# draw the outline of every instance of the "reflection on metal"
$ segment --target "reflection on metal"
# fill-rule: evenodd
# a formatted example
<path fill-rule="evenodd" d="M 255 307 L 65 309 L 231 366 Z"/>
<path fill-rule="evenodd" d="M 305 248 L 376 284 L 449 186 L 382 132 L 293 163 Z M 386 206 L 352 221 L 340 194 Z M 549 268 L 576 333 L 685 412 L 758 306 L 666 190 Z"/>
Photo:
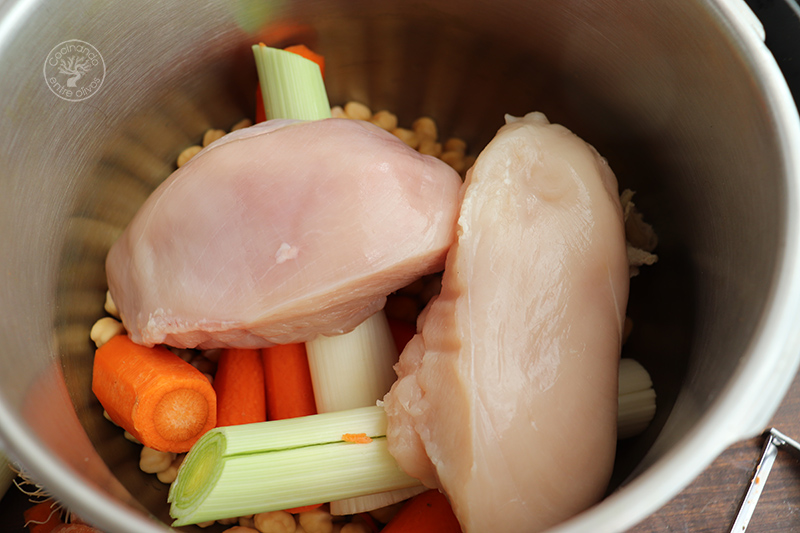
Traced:
<path fill-rule="evenodd" d="M 800 443 L 788 437 L 773 427 L 764 434 L 767 438 L 763 447 L 761 456 L 747 491 L 741 503 L 735 520 L 730 530 L 731 533 L 737 532 L 741 533 L 745 531 L 753 515 L 757 503 L 760 497 L 780 447 L 788 446 L 789 451 L 800 457 Z"/>

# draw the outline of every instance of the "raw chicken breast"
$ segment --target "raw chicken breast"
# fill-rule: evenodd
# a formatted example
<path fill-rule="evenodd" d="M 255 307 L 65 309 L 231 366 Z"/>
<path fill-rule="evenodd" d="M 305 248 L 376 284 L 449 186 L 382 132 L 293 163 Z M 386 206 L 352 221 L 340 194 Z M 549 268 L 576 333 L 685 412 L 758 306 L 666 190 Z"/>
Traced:
<path fill-rule="evenodd" d="M 441 294 L 420 317 L 417 334 L 403 352 L 396 368 L 399 378 L 385 398 L 390 451 L 407 473 L 445 491 L 466 533 L 498 531 L 537 532 L 582 511 L 602 497 L 612 469 L 615 454 L 618 364 L 629 282 L 623 222 L 614 174 L 594 149 L 562 126 L 550 124 L 542 113 L 532 113 L 521 119 L 510 118 L 479 157 L 467 177 L 457 229 L 458 238 L 447 257 Z"/>
<path fill-rule="evenodd" d="M 384 305 L 386 295 L 424 274 L 441 270 L 447 250 L 453 241 L 461 181 L 455 170 L 435 158 L 418 154 L 394 136 L 369 123 L 341 118 L 310 122 L 272 121 L 232 133 L 208 147 L 175 172 L 150 196 L 108 254 L 106 267 L 110 291 L 132 340 L 145 345 L 164 343 L 178 347 L 261 347 L 349 331 Z"/>

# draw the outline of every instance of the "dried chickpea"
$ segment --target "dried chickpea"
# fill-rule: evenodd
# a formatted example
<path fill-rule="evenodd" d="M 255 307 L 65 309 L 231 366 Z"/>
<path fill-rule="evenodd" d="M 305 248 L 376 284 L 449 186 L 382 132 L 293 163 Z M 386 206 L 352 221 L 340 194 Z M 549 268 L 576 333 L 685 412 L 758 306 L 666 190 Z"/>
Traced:
<path fill-rule="evenodd" d="M 444 151 L 449 152 L 447 151 L 460 152 L 463 156 L 466 152 L 466 142 L 459 138 L 454 137 L 448 139 L 444 144 Z"/>
<path fill-rule="evenodd" d="M 226 133 L 225 131 L 218 129 L 210 129 L 205 132 L 203 137 L 202 146 L 205 147 L 217 140 L 223 137 Z"/>
<path fill-rule="evenodd" d="M 130 433 L 126 430 L 124 433 L 124 438 L 136 444 L 141 444 L 141 442 L 135 437 Z"/>
<path fill-rule="evenodd" d="M 121 322 L 111 317 L 103 317 L 96 322 L 91 329 L 90 334 L 90 338 L 95 343 L 97 348 L 99 348 L 115 336 L 123 333 L 125 329 Z"/>
<path fill-rule="evenodd" d="M 402 501 L 397 503 L 387 506 L 369 511 L 370 516 L 379 522 L 386 524 L 396 515 L 406 502 Z"/>
<path fill-rule="evenodd" d="M 225 533 L 259 533 L 257 529 L 251 527 L 243 526 L 235 526 L 225 530 Z"/>
<path fill-rule="evenodd" d="M 295 533 L 296 529 L 296 524 L 294 516 L 290 513 L 285 511 L 275 511 L 255 514 L 253 518 L 255 527 L 260 533 Z"/>
<path fill-rule="evenodd" d="M 168 347 L 169 350 L 176 355 L 186 362 L 190 362 L 196 356 L 195 352 L 189 349 L 177 348 L 172 347 Z"/>
<path fill-rule="evenodd" d="M 421 117 L 413 121 L 412 128 L 421 142 L 426 140 L 435 141 L 438 139 L 438 132 L 436 124 L 432 118 L 428 117 Z"/>
<path fill-rule="evenodd" d="M 177 159 L 177 163 L 178 169 L 185 164 L 193 157 L 202 150 L 202 146 L 197 145 L 193 145 L 186 149 L 181 152 Z"/>
<path fill-rule="evenodd" d="M 340 106 L 335 106 L 331 108 L 331 114 L 332 118 L 349 118 L 342 107 Z"/>
<path fill-rule="evenodd" d="M 107 291 L 104 306 L 105 311 L 116 318 L 121 318 L 117 307 L 111 295 L 110 291 Z"/>
<path fill-rule="evenodd" d="M 217 364 L 211 361 L 205 357 L 201 355 L 194 358 L 190 361 L 190 364 L 202 373 L 215 374 L 217 368 Z"/>
<path fill-rule="evenodd" d="M 352 119 L 363 120 L 368 121 L 372 117 L 372 113 L 369 107 L 359 102 L 352 101 L 345 104 L 344 109 L 347 116 Z"/>
<path fill-rule="evenodd" d="M 299 523 L 307 533 L 331 533 L 333 529 L 333 517 L 328 511 L 322 508 L 318 508 L 313 510 L 304 512 L 298 514 L 298 521 Z"/>
<path fill-rule="evenodd" d="M 440 159 L 447 164 L 457 172 L 459 173 L 463 172 L 464 168 L 464 157 L 463 153 L 456 151 L 445 151 L 441 154 Z"/>
<path fill-rule="evenodd" d="M 387 131 L 391 131 L 397 128 L 398 124 L 398 120 L 396 115 L 386 110 L 382 110 L 377 112 L 371 117 L 370 122 Z"/>
<path fill-rule="evenodd" d="M 245 118 L 235 124 L 231 129 L 231 131 L 235 131 L 249 127 L 253 125 L 253 123 L 250 119 L 246 118 Z"/>
<path fill-rule="evenodd" d="M 170 467 L 175 459 L 175 454 L 168 452 L 163 452 L 155 450 L 146 446 L 143 446 L 140 456 L 139 466 L 141 470 L 147 473 L 156 473 L 164 471 Z"/>
<path fill-rule="evenodd" d="M 254 516 L 255 515 L 247 515 L 249 516 L 245 516 L 239 517 L 238 524 L 240 526 L 248 528 L 252 528 L 255 529 Z"/>
<path fill-rule="evenodd" d="M 419 139 L 414 131 L 408 129 L 402 128 L 395 128 L 390 132 L 404 142 L 405 144 L 414 149 L 417 149 L 419 145 Z"/>
<path fill-rule="evenodd" d="M 157 477 L 161 482 L 166 484 L 170 484 L 175 481 L 177 476 L 178 470 L 185 457 L 185 454 L 179 454 L 176 458 L 172 463 L 169 468 L 163 471 L 157 473 Z"/>
<path fill-rule="evenodd" d="M 199 527 L 202 528 L 206 528 L 214 524 L 216 522 L 213 520 L 210 521 L 202 522 L 195 524 Z"/>
<path fill-rule="evenodd" d="M 216 522 L 222 525 L 230 525 L 237 524 L 239 519 L 238 517 L 234 517 L 230 518 L 216 520 L 218 521 Z"/>
<path fill-rule="evenodd" d="M 220 356 L 222 352 L 222 349 L 209 349 L 202 352 L 203 357 L 215 363 L 218 363 Z"/>
<path fill-rule="evenodd" d="M 362 522 L 349 522 L 341 527 L 341 533 L 371 533 L 370 529 L 367 525 Z"/>
<path fill-rule="evenodd" d="M 442 153 L 442 147 L 441 143 L 428 139 L 422 139 L 418 148 L 419 153 L 432 156 L 438 158 Z"/>

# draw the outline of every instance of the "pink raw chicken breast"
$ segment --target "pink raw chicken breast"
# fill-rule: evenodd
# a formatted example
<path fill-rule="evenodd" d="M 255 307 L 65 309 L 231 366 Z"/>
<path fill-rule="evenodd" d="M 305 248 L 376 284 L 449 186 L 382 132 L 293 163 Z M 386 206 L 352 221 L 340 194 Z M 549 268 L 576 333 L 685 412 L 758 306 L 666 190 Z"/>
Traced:
<path fill-rule="evenodd" d="M 465 532 L 539 532 L 583 510 L 602 497 L 612 469 L 615 454 L 619 356 L 629 283 L 623 222 L 615 176 L 594 149 L 562 126 L 551 124 L 538 112 L 519 119 L 510 118 L 477 160 L 467 177 L 457 231 L 458 237 L 447 258 L 441 294 L 420 317 L 419 332 L 406 347 L 397 366 L 399 378 L 385 399 L 390 451 L 407 473 L 445 491 Z"/>
<path fill-rule="evenodd" d="M 311 122 L 271 121 L 232 133 L 209 146 L 171 175 L 146 201 L 108 255 L 106 265 L 109 288 L 131 339 L 145 345 L 164 343 L 178 347 L 258 347 L 309 340 L 319 334 L 330 335 L 349 331 L 384 305 L 386 295 L 424 274 L 441 270 L 447 250 L 453 241 L 461 181 L 457 173 L 440 160 L 419 154 L 392 135 L 369 123 L 343 119 L 329 119 Z"/>

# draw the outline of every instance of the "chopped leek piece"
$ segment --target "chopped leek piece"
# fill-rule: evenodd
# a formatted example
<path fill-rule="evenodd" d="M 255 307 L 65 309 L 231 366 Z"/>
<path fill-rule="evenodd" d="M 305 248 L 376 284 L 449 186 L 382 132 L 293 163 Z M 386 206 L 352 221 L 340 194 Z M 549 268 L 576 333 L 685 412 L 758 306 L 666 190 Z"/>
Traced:
<path fill-rule="evenodd" d="M 275 421 L 217 428 L 206 433 L 192 448 L 181 466 L 169 493 L 170 513 L 176 526 L 297 507 L 327 501 L 416 486 L 420 482 L 402 471 L 387 450 L 385 413 L 381 407 L 373 406 L 353 410 Z M 341 440 L 344 433 L 364 433 L 373 439 L 369 444 L 352 444 Z"/>
<path fill-rule="evenodd" d="M 315 63 L 294 53 L 261 45 L 254 45 L 252 49 L 255 57 L 266 117 L 271 120 L 276 118 L 306 120 L 317 120 L 331 117 L 330 106 L 319 66 Z"/>
<path fill-rule="evenodd" d="M 371 316 L 349 333 L 331 337 L 319 336 L 306 344 L 317 409 L 320 413 L 338 411 L 372 405 L 385 396 L 397 377 L 393 367 L 398 359 L 398 352 L 385 313 L 381 310 Z M 331 513 L 335 515 L 355 514 L 372 510 L 405 500 L 414 495 L 407 490 L 386 492 L 330 502 Z M 425 488 L 420 484 L 417 488 L 421 491 Z"/>
<path fill-rule="evenodd" d="M 656 394 L 652 386 L 652 381 L 648 373 L 641 364 L 632 359 L 624 358 L 620 360 L 619 373 L 618 413 L 617 424 L 617 433 L 618 439 L 633 437 L 643 432 L 648 426 L 654 417 L 656 409 Z"/>
<path fill-rule="evenodd" d="M 317 410 L 321 413 L 338 411 L 374 405 L 386 395 L 397 377 L 393 367 L 398 361 L 398 353 L 384 311 L 379 311 L 368 318 L 349 333 L 329 337 L 321 335 L 306 343 L 309 365 L 314 391 Z"/>

